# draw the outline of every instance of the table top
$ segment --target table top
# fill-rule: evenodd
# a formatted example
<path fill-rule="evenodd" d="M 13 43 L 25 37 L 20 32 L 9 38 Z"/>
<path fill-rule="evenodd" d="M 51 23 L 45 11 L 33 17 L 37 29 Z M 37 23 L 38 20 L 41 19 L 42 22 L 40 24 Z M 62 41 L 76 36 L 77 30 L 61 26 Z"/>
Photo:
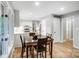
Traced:
<path fill-rule="evenodd" d="M 38 40 L 33 40 L 32 37 L 28 37 L 30 38 L 24 42 L 28 44 L 33 43 L 37 43 Z M 46 36 L 38 36 L 38 38 L 46 38 Z M 49 37 L 47 41 L 50 42 L 48 41 L 53 41 L 53 38 L 50 39 Z"/>

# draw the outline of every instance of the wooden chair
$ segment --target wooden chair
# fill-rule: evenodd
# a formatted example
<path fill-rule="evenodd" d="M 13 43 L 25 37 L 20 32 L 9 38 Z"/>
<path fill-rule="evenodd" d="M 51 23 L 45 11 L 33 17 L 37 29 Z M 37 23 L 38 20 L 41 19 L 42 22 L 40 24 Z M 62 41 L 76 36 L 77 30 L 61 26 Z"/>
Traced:
<path fill-rule="evenodd" d="M 30 48 L 30 54 L 32 54 L 33 56 L 31 57 L 34 57 L 34 50 L 32 49 L 38 45 L 32 45 L 34 44 L 30 45 L 32 44 L 30 43 L 26 45 L 27 47 L 26 52 L 27 50 L 27 59 L 28 57 L 28 48 Z M 33 35 L 33 40 L 37 40 L 38 39 L 36 35 L 34 37 Z"/>
<path fill-rule="evenodd" d="M 28 59 L 28 50 L 29 52 L 28 48 L 30 48 L 30 53 L 31 51 L 32 45 L 28 44 L 25 43 L 25 37 L 23 41 L 21 34 L 20 37 L 22 46 L 21 55 L 22 59 L 26 48 L 26 56 Z"/>
<path fill-rule="evenodd" d="M 23 55 L 25 51 L 26 46 L 25 45 L 25 40 L 23 40 L 21 34 L 20 36 L 22 46 L 21 55 L 22 59 L 23 57 Z"/>
<path fill-rule="evenodd" d="M 50 46 L 53 45 L 53 41 L 52 43 L 49 41 L 47 43 L 47 48 L 50 48 L 48 50 L 51 55 L 53 48 L 53 47 Z M 53 40 L 52 38 L 52 34 L 49 34 L 46 36 L 48 41 L 49 40 L 54 41 Z M 52 49 L 52 50 L 51 51 L 51 49 Z M 51 56 L 51 57 L 52 57 L 53 56 Z"/>
<path fill-rule="evenodd" d="M 38 57 L 38 53 L 40 53 L 40 57 L 43 56 L 43 52 L 45 51 L 45 57 L 46 59 L 46 55 L 47 43 L 47 38 L 42 38 L 38 39 L 37 47 L 35 49 L 37 52 L 37 59 Z"/>
<path fill-rule="evenodd" d="M 49 49 L 46 51 L 49 51 L 49 53 L 51 48 L 50 47 L 50 45 L 52 43 L 49 42 L 47 42 L 47 46 Z M 51 34 L 49 35 L 48 33 L 47 36 L 46 34 L 47 40 L 51 39 Z"/>

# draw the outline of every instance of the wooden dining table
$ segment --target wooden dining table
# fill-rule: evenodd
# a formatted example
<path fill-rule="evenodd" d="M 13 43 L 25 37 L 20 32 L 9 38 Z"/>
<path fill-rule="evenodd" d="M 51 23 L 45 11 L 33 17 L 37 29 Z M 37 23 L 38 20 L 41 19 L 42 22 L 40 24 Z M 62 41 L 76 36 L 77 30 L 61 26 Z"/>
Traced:
<path fill-rule="evenodd" d="M 38 41 L 36 40 L 34 40 L 30 37 L 29 39 L 25 41 L 26 47 L 26 56 L 28 59 L 28 48 L 31 47 L 32 49 L 32 57 L 34 57 L 34 51 L 33 53 L 34 49 L 34 46 L 36 46 Z M 52 54 L 53 50 L 53 41 L 54 39 L 53 38 L 49 38 L 47 41 L 47 43 L 48 43 L 50 44 L 46 44 L 50 46 L 49 53 L 50 51 L 50 56 L 52 59 L 53 52 Z M 45 38 L 47 36 L 38 36 L 38 38 Z"/>

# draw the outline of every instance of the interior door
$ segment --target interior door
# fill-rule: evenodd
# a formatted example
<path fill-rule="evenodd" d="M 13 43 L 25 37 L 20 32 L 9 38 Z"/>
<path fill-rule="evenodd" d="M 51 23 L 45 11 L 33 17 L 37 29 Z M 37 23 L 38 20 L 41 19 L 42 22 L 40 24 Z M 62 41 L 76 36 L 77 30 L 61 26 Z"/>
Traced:
<path fill-rule="evenodd" d="M 55 42 L 60 42 L 60 19 L 58 18 L 54 18 L 53 21 L 53 35 Z"/>
<path fill-rule="evenodd" d="M 66 25 L 67 29 L 66 30 L 67 34 L 67 38 L 70 40 L 74 39 L 73 38 L 73 17 L 68 17 L 66 21 Z"/>

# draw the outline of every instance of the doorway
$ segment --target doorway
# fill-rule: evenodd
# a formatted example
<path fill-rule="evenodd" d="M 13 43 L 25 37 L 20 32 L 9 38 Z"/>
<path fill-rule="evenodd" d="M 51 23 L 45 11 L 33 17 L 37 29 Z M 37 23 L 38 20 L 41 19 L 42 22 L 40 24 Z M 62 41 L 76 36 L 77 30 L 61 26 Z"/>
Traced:
<path fill-rule="evenodd" d="M 64 24 L 62 25 L 64 25 L 63 29 L 64 37 L 64 41 L 73 41 L 73 17 L 69 17 L 62 19 L 64 20 Z"/>
<path fill-rule="evenodd" d="M 68 47 L 71 51 L 70 50 L 72 56 L 73 46 L 73 20 L 74 20 L 73 16 L 68 17 L 62 18 L 63 20 L 62 19 L 63 23 L 63 42 L 64 46 L 67 45 L 67 49 Z"/>

